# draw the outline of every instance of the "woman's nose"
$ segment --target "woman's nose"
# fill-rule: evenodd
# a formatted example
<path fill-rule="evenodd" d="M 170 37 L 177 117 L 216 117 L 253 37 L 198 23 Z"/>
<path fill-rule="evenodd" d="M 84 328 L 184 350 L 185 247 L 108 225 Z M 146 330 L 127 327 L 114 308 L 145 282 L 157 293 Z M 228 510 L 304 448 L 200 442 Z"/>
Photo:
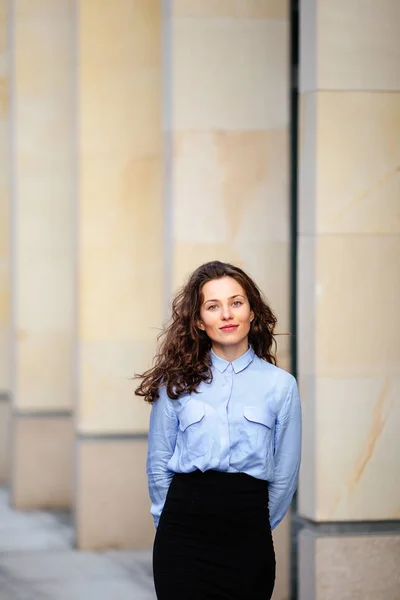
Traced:
<path fill-rule="evenodd" d="M 222 307 L 222 315 L 221 315 L 224 320 L 228 320 L 230 319 L 232 315 L 231 314 L 231 310 L 229 306 L 225 307 Z"/>

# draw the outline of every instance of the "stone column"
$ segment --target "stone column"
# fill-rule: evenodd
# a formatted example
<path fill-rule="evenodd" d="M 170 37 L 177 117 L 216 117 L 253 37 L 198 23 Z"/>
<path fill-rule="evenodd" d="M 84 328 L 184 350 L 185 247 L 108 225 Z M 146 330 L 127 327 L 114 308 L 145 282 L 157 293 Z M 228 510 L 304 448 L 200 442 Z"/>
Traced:
<path fill-rule="evenodd" d="M 9 225 L 9 202 L 8 179 L 9 151 L 9 87 L 7 41 L 8 34 L 7 29 L 8 13 L 6 0 L 0 0 L 0 485 L 8 480 L 9 457 L 8 446 L 9 424 L 10 420 L 9 343 L 10 312 L 9 307 L 10 286 Z"/>
<path fill-rule="evenodd" d="M 70 507 L 72 500 L 72 460 L 73 438 L 72 411 L 72 356 L 74 311 L 73 304 L 73 204 L 75 191 L 73 157 L 73 0 L 45 1 L 15 0 L 9 4 L 11 101 L 10 113 L 12 153 L 10 182 L 12 295 L 11 384 L 13 406 L 11 487 L 13 505 L 19 508 Z"/>
<path fill-rule="evenodd" d="M 170 213 L 167 223 L 167 247 L 170 260 L 170 294 L 180 286 L 191 271 L 202 263 L 211 260 L 230 261 L 241 266 L 251 274 L 262 288 L 278 315 L 280 332 L 289 333 L 290 274 L 289 199 L 289 12 L 286 0 L 278 2 L 173 0 L 165 3 L 164 125 L 168 162 L 165 201 Z M 275 541 L 279 564 L 275 600 L 289 597 L 289 523 L 287 519 L 276 531 Z M 280 365 L 289 368 L 289 337 L 279 339 Z"/>
<path fill-rule="evenodd" d="M 301 102 L 298 344 L 300 384 L 304 415 L 304 444 L 299 496 L 299 514 L 307 520 L 300 536 L 299 600 L 398 598 L 400 563 L 400 448 L 398 431 L 400 419 L 400 228 L 399 209 L 400 187 L 400 4 L 395 0 L 359 3 L 345 0 L 305 0 L 301 5 Z"/>
<path fill-rule="evenodd" d="M 133 394 L 135 385 L 131 377 L 149 367 L 154 353 L 157 333 L 162 324 L 164 299 L 163 252 L 161 85 L 161 4 L 156 0 L 114 0 L 101 5 L 93 0 L 82 0 L 78 3 L 77 24 L 77 52 L 79 59 L 77 75 L 78 139 L 77 149 L 79 165 L 77 212 L 78 233 L 77 322 L 77 372 L 76 533 L 78 548 L 145 547 L 151 544 L 154 533 L 147 490 L 145 467 L 149 408 Z"/>

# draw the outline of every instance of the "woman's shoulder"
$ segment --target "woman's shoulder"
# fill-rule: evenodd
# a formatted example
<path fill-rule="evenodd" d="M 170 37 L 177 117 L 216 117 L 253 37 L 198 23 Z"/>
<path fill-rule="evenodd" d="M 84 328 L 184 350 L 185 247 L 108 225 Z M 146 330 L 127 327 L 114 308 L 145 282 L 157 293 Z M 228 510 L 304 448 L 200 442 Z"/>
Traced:
<path fill-rule="evenodd" d="M 158 393 L 157 398 L 154 399 L 154 403 L 165 404 L 171 407 L 174 400 L 169 397 L 167 390 L 167 386 L 165 385 L 160 385 L 158 388 Z"/>
<path fill-rule="evenodd" d="M 265 377 L 269 382 L 273 382 L 277 386 L 281 387 L 284 389 L 289 389 L 297 384 L 295 377 L 289 372 L 282 368 L 278 366 L 268 362 L 256 356 L 257 362 L 257 369 L 261 376 L 265 376 Z"/>
<path fill-rule="evenodd" d="M 172 419 L 176 419 L 176 414 L 179 401 L 170 398 L 168 394 L 166 385 L 161 385 L 158 389 L 158 396 L 153 400 L 152 407 L 152 411 L 154 415 L 161 414 L 166 415 Z"/>

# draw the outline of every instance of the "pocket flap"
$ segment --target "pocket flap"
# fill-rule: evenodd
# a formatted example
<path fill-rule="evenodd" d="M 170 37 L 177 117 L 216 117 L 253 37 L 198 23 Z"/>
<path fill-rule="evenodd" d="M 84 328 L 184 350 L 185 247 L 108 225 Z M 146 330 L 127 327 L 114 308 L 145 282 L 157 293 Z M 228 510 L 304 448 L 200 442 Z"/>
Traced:
<path fill-rule="evenodd" d="M 183 410 L 181 412 L 179 416 L 179 429 L 184 432 L 187 428 L 187 427 L 202 420 L 205 414 L 205 408 L 203 403 L 191 400 L 190 400 Z"/>
<path fill-rule="evenodd" d="M 261 424 L 269 428 L 272 428 L 275 422 L 275 416 L 268 408 L 257 406 L 247 406 L 243 408 L 243 414 L 247 420 Z"/>

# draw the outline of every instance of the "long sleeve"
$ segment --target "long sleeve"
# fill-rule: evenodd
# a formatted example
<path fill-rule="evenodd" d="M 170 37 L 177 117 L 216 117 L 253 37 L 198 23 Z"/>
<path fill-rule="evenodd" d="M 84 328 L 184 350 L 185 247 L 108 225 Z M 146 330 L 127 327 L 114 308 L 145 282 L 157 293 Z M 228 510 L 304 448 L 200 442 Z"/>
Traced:
<path fill-rule="evenodd" d="M 300 400 L 296 381 L 293 377 L 292 385 L 277 417 L 275 428 L 275 449 L 274 453 L 275 467 L 275 475 L 274 480 L 269 486 L 269 505 L 271 529 L 275 528 L 284 517 L 289 508 L 292 498 L 297 487 L 301 456 L 301 445 L 302 429 Z"/>
<path fill-rule="evenodd" d="M 167 467 L 169 461 L 174 452 L 178 428 L 178 420 L 174 410 L 170 405 L 171 401 L 167 397 L 165 389 L 161 388 L 159 397 L 154 403 L 151 411 L 148 444 L 148 449 L 146 469 L 148 480 L 149 493 L 151 501 L 151 512 L 154 522 L 156 528 L 163 508 L 166 498 L 173 474 Z"/>

